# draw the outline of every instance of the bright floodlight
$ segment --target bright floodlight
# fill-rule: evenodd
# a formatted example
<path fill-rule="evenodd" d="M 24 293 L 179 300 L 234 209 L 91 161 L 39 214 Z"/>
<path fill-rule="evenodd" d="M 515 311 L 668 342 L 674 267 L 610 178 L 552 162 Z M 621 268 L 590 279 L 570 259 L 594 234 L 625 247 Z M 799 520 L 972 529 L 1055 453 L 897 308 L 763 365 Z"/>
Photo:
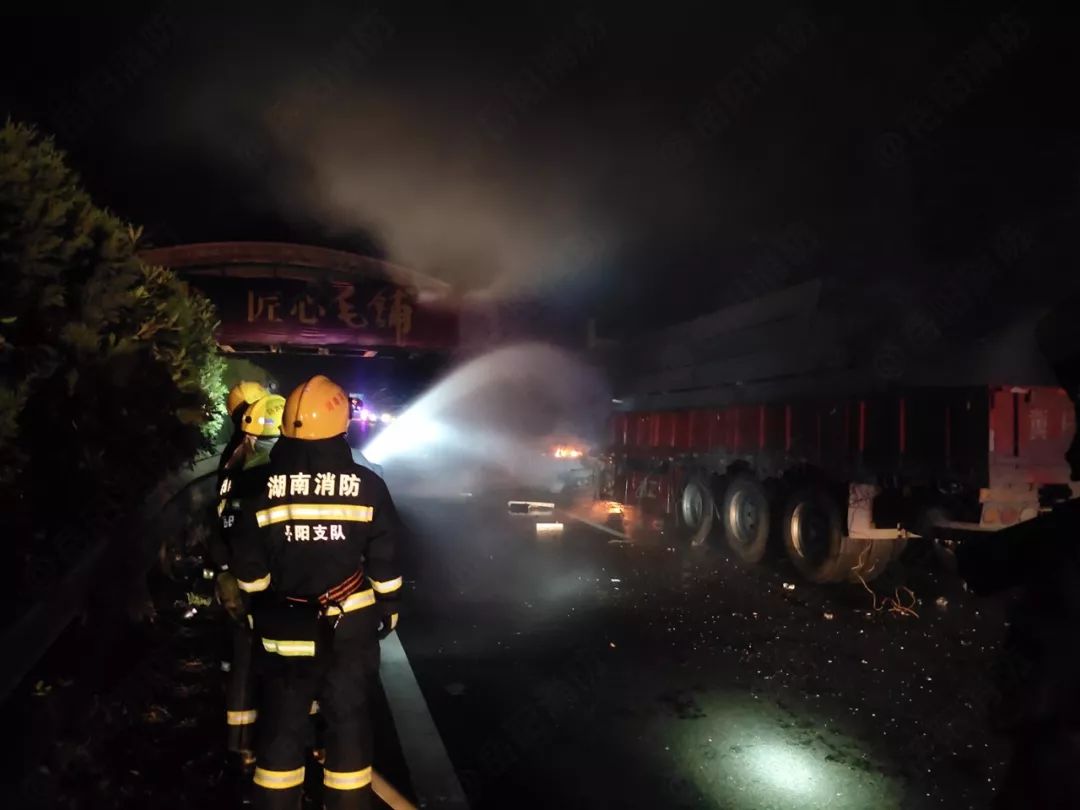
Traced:
<path fill-rule="evenodd" d="M 901 806 L 902 783 L 885 772 L 885 764 L 871 754 L 864 741 L 846 734 L 839 725 L 805 712 L 805 705 L 795 710 L 782 709 L 770 700 L 733 691 L 719 690 L 698 695 L 701 710 L 711 721 L 688 727 L 678 721 L 665 722 L 649 740 L 649 751 L 655 751 L 657 741 L 669 748 L 674 775 L 685 779 L 701 793 L 713 799 L 714 806 L 742 810 L 806 810 L 826 807 L 830 810 L 861 810 Z"/>
<path fill-rule="evenodd" d="M 820 786 L 820 780 L 823 775 L 821 769 L 814 766 L 813 760 L 808 757 L 804 749 L 790 744 L 776 742 L 757 745 L 750 748 L 748 758 L 751 769 L 761 782 L 769 784 L 783 791 L 805 795 L 812 795 Z"/>

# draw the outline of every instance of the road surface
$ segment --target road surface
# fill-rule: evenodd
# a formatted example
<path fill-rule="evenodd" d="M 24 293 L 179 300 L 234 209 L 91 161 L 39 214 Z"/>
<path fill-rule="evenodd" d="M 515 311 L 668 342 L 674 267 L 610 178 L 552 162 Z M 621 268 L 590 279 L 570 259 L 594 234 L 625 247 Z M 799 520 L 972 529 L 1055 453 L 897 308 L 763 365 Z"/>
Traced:
<path fill-rule="evenodd" d="M 780 561 L 749 572 L 717 548 L 689 549 L 661 536 L 628 542 L 567 519 L 562 535 L 537 535 L 533 521 L 507 515 L 504 500 L 401 501 L 414 535 L 407 548 L 408 609 L 399 632 L 437 726 L 474 808 L 856 808 L 987 807 L 1003 771 L 1008 746 L 988 730 L 987 705 L 994 693 L 990 672 L 1005 627 L 1004 604 L 971 598 L 948 575 L 924 574 L 917 579 L 918 618 L 873 611 L 873 597 L 859 585 L 827 588 L 804 584 Z"/>
<path fill-rule="evenodd" d="M 949 577 L 922 574 L 914 580 L 918 618 L 873 611 L 872 596 L 859 586 L 824 588 L 802 584 L 782 561 L 747 571 L 716 548 L 688 549 L 661 535 L 627 541 L 567 518 L 562 534 L 537 534 L 534 520 L 506 515 L 506 500 L 492 497 L 443 500 L 397 497 L 412 532 L 404 547 L 407 603 L 398 635 L 423 699 L 407 711 L 429 714 L 445 749 L 474 810 L 489 808 L 859 808 L 987 807 L 1002 773 L 1008 746 L 988 729 L 987 706 L 994 694 L 991 670 L 1005 628 L 1005 604 L 968 597 Z M 23 743 L 20 757 L 11 760 L 23 806 L 79 808 L 222 808 L 235 806 L 221 765 L 220 614 L 189 582 L 156 577 L 157 622 L 95 656 L 102 642 L 92 625 L 74 627 L 4 709 L 5 726 Z M 417 740 L 401 740 L 385 717 L 375 765 L 404 784 L 410 769 L 399 759 Z M 439 758 L 425 749 L 423 771 L 429 774 Z"/>

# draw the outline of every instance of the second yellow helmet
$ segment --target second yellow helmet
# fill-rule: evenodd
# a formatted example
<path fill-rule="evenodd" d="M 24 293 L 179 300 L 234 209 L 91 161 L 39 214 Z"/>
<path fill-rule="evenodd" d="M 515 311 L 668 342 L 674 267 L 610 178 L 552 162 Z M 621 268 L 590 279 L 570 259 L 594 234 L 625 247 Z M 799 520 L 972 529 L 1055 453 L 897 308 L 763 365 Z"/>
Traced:
<path fill-rule="evenodd" d="M 227 398 L 227 410 L 229 415 L 233 416 L 241 405 L 249 405 L 267 396 L 268 392 L 262 384 L 254 381 L 240 381 L 230 389 Z"/>
<path fill-rule="evenodd" d="M 241 429 L 245 434 L 261 437 L 271 437 L 280 435 L 281 431 L 282 417 L 286 402 L 285 397 L 278 395 L 268 395 L 247 406 L 241 421 Z"/>
<path fill-rule="evenodd" d="M 293 390 L 286 401 L 282 423 L 282 432 L 286 437 L 307 440 L 325 439 L 344 434 L 347 430 L 350 414 L 349 399 L 343 389 L 325 376 L 317 375 Z"/>

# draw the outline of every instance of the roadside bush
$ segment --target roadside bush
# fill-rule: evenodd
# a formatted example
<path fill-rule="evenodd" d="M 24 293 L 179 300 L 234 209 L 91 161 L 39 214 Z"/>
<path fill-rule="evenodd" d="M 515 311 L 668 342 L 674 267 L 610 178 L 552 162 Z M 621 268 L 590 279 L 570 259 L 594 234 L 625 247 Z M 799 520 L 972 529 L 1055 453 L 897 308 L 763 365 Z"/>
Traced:
<path fill-rule="evenodd" d="M 136 255 L 139 231 L 93 202 L 52 141 L 29 126 L 9 122 L 0 131 L 0 508 L 16 530 L 4 541 L 19 544 L 24 557 L 41 553 L 40 545 L 59 530 L 75 526 L 87 534 L 106 532 L 119 543 L 136 540 L 139 508 L 163 476 L 187 462 L 219 432 L 223 419 L 224 367 L 213 338 L 216 317 L 211 303 L 166 269 L 145 266 Z"/>

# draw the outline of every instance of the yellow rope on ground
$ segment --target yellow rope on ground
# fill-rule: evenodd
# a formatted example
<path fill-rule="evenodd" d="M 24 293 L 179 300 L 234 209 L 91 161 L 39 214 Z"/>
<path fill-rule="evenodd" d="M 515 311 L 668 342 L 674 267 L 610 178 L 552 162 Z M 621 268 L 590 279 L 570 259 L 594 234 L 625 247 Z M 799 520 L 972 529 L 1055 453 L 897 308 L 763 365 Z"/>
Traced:
<path fill-rule="evenodd" d="M 911 589 L 905 586 L 898 586 L 895 590 L 893 596 L 881 596 L 869 586 L 860 572 L 864 565 L 871 545 L 867 543 L 860 555 L 859 561 L 852 570 L 862 586 L 872 596 L 872 607 L 875 612 L 886 610 L 890 613 L 901 616 L 912 616 L 919 619 L 919 615 L 914 608 L 917 603 L 917 597 Z M 901 591 L 905 592 L 909 598 L 909 604 L 905 604 L 901 596 Z"/>

